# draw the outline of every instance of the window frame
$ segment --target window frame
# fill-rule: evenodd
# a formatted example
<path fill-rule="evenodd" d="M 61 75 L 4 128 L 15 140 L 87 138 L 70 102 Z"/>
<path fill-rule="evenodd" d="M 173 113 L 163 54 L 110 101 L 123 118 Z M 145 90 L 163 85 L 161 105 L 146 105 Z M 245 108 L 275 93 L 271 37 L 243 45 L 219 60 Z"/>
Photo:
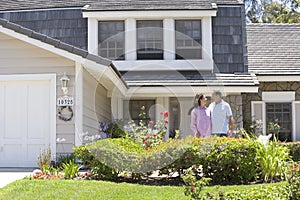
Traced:
<path fill-rule="evenodd" d="M 163 26 L 164 28 L 163 20 L 136 20 L 136 48 L 137 60 L 163 60 L 164 58 L 164 39 Z M 140 34 L 143 28 L 149 29 L 149 31 L 160 31 L 160 35 L 152 38 L 149 37 L 144 34 L 143 36 L 145 37 L 143 41 L 140 36 Z M 158 23 L 159 26 L 141 26 L 143 22 L 149 23 L 154 22 L 154 23 Z M 145 44 L 144 45 L 141 49 L 145 49 L 141 51 L 139 46 L 141 45 L 141 44 Z M 147 47 L 147 45 L 149 46 L 151 47 Z M 149 48 L 149 50 L 146 49 Z"/>
<path fill-rule="evenodd" d="M 203 59 L 202 50 L 202 40 L 203 36 L 202 31 L 203 27 L 202 23 L 202 19 L 176 19 L 174 23 L 175 39 L 175 59 L 178 60 L 199 60 Z M 190 25 L 191 29 L 180 30 L 179 28 L 180 26 L 179 22 L 180 23 L 184 23 L 184 22 L 188 23 L 192 23 Z M 198 39 L 189 35 L 186 33 L 189 32 L 192 34 L 197 31 L 199 35 Z M 199 52 L 194 55 L 190 57 L 190 56 L 188 52 L 196 52 L 194 51 L 199 50 Z M 199 30 L 195 30 L 194 28 L 196 23 L 199 23 Z M 183 46 L 178 45 L 179 41 L 182 41 Z M 181 55 L 180 55 L 179 51 L 184 52 L 181 54 L 187 54 L 183 56 Z M 182 37 L 186 37 L 186 39 L 179 38 L 180 36 Z M 189 42 L 192 45 L 187 45 L 185 44 Z M 184 25 L 180 25 L 182 26 L 184 27 Z"/>
<path fill-rule="evenodd" d="M 125 21 L 123 20 L 103 20 L 98 21 L 98 54 L 99 56 L 113 60 L 125 60 Z M 104 29 L 104 31 L 101 31 L 101 24 L 104 24 L 102 23 L 109 24 L 115 23 L 114 26 L 114 30 L 108 29 Z M 122 30 L 118 30 L 118 26 L 120 26 L 116 23 L 122 23 Z M 106 41 L 105 45 L 107 45 L 105 47 L 101 48 L 101 44 L 105 41 Z M 119 45 L 121 42 L 122 46 L 120 48 Z M 106 37 L 102 38 L 100 38 L 104 36 L 102 35 L 106 35 Z M 102 52 L 107 52 L 103 55 Z M 111 54 L 112 52 L 114 52 L 112 57 Z M 123 52 L 119 56 L 120 53 L 118 52 Z M 121 37 L 121 39 L 118 38 Z"/>

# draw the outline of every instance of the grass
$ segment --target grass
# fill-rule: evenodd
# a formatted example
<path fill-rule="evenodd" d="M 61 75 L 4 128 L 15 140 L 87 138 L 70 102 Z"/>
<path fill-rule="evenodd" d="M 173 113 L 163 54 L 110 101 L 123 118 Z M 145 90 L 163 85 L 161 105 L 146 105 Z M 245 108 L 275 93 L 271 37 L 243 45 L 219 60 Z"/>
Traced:
<path fill-rule="evenodd" d="M 33 180 L 23 179 L 10 184 L 0 190 L 0 200 L 13 199 L 31 200 L 34 199 L 58 199 L 62 200 L 64 199 L 68 200 L 73 199 L 84 199 L 115 200 L 119 199 L 134 200 L 174 200 L 182 200 L 189 199 L 183 195 L 184 187 L 166 186 L 148 186 L 124 183 L 116 183 L 100 181 L 92 181 L 56 180 Z"/>
<path fill-rule="evenodd" d="M 168 186 L 148 186 L 125 183 L 116 183 L 100 181 L 92 181 L 56 180 L 35 180 L 23 179 L 10 184 L 0 190 L 0 200 L 11 199 L 9 200 L 18 199 L 26 200 L 39 199 L 80 199 L 119 200 L 117 199 L 134 200 L 181 200 L 190 199 L 184 195 L 184 187 Z M 218 187 L 222 192 L 236 190 L 244 191 L 251 188 L 260 186 L 262 185 L 244 185 L 238 186 L 205 187 L 205 191 L 211 192 L 217 190 Z M 283 183 L 276 183 L 274 184 L 262 184 L 267 186 L 281 184 Z"/>

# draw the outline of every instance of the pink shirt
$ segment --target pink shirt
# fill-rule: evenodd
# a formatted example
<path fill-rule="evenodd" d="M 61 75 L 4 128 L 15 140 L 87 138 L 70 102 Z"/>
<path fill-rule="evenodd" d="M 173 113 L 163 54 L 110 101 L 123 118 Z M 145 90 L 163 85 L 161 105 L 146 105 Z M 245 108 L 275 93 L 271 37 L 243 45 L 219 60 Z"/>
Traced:
<path fill-rule="evenodd" d="M 201 106 L 194 108 L 191 113 L 191 124 L 190 126 L 193 132 L 194 136 L 196 136 L 196 133 L 200 133 L 200 137 L 205 137 L 211 135 L 211 117 L 209 109 L 205 107 L 199 107 Z"/>

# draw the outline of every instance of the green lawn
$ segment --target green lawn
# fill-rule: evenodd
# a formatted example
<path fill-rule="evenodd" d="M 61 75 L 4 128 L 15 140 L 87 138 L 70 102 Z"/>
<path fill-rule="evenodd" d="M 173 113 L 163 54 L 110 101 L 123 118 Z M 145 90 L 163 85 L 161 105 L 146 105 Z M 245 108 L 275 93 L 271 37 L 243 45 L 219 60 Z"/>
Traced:
<path fill-rule="evenodd" d="M 73 199 L 86 199 L 113 200 L 117 199 L 136 200 L 161 200 L 165 199 L 172 200 L 183 200 L 188 198 L 184 196 L 183 187 L 165 186 L 147 186 L 124 183 L 115 183 L 100 181 L 85 181 L 63 180 L 54 181 L 52 180 L 29 180 L 24 179 L 12 183 L 0 190 L 0 200 L 10 200 L 14 199 L 18 200 L 54 199 L 64 199 L 68 200 Z"/>
<path fill-rule="evenodd" d="M 183 192 L 184 188 L 183 187 L 167 186 L 148 186 L 124 183 L 116 183 L 100 181 L 85 181 L 63 180 L 59 180 L 55 181 L 51 180 L 35 180 L 23 179 L 10 184 L 0 190 L 0 200 L 4 200 L 23 199 L 21 200 L 44 199 L 84 199 L 117 200 L 115 199 L 136 200 L 184 200 L 189 198 L 185 197 Z M 220 190 L 224 191 L 239 190 L 246 190 L 250 188 L 260 186 L 258 185 L 249 185 L 245 186 L 232 186 L 220 187 Z M 214 187 L 206 187 L 204 191 L 213 191 L 217 189 Z M 264 184 L 267 185 L 271 184 Z"/>

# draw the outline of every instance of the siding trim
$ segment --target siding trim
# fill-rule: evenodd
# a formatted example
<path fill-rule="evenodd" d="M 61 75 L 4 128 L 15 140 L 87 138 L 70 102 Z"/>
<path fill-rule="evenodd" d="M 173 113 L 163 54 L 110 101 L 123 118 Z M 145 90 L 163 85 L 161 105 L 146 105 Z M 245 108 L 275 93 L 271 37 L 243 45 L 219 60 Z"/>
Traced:
<path fill-rule="evenodd" d="M 75 146 L 79 146 L 82 145 L 82 141 L 81 136 L 83 132 L 83 68 L 81 64 L 77 62 L 76 61 L 75 68 L 75 114 L 76 112 L 75 117 Z"/>

